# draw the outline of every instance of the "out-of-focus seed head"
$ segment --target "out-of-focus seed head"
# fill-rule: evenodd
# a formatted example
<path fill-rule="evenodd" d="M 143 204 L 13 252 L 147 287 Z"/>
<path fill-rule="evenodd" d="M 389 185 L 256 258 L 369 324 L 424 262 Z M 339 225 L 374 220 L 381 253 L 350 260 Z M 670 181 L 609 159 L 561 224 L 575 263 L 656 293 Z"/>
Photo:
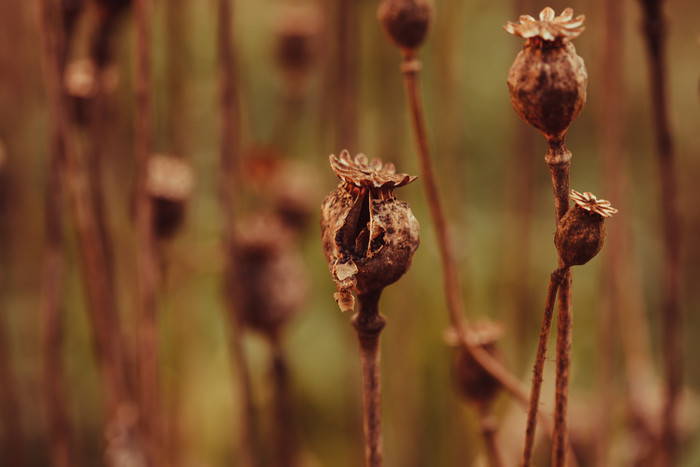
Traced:
<path fill-rule="evenodd" d="M 324 26 L 323 16 L 319 8 L 310 4 L 304 5 L 284 5 L 278 6 L 275 12 L 274 23 L 275 35 L 274 54 L 275 60 L 283 76 L 285 91 L 290 98 L 298 98 L 303 96 L 308 86 L 309 76 L 319 61 L 322 54 L 322 37 Z"/>
<path fill-rule="evenodd" d="M 602 248 L 606 235 L 604 220 L 618 212 L 607 200 L 597 200 L 595 196 L 589 192 L 580 193 L 572 189 L 571 198 L 576 205 L 567 212 L 558 223 L 555 235 L 555 245 L 565 267 L 584 264 L 591 260 Z"/>
<path fill-rule="evenodd" d="M 189 164 L 181 158 L 164 155 L 155 155 L 149 158 L 147 170 L 146 189 L 153 205 L 153 227 L 156 237 L 160 239 L 171 238 L 181 226 L 185 216 L 187 204 L 192 194 L 194 186 L 194 177 L 193 172 Z"/>
<path fill-rule="evenodd" d="M 526 39 L 524 48 L 517 56 L 510 69 L 507 81 L 513 107 L 517 114 L 549 138 L 561 138 L 572 122 L 581 112 L 586 100 L 587 72 L 582 58 L 578 56 L 571 41 L 583 32 L 584 15 L 573 18 L 573 9 L 567 8 L 559 17 L 548 7 L 541 11 L 539 21 L 527 15 L 521 16 L 519 24 L 509 22 L 504 28 L 510 33 Z"/>
<path fill-rule="evenodd" d="M 378 18 L 389 38 L 405 53 L 413 53 L 423 44 L 431 25 L 433 17 L 433 6 L 429 0 L 384 0 L 380 5 L 378 11 Z"/>
<path fill-rule="evenodd" d="M 380 290 L 399 279 L 410 267 L 413 254 L 419 245 L 419 226 L 407 203 L 399 201 L 394 196 L 393 189 L 405 185 L 416 179 L 406 174 L 397 174 L 392 163 L 383 164 L 379 159 L 373 159 L 370 163 L 362 153 L 352 159 L 345 149 L 339 157 L 330 156 L 331 167 L 341 180 L 339 186 L 326 197 L 323 203 L 321 225 L 324 254 L 337 287 L 336 299 L 342 311 L 352 310 L 354 305 L 352 293 L 360 294 Z"/>
<path fill-rule="evenodd" d="M 298 313 L 308 294 L 308 277 L 303 261 L 291 241 L 288 230 L 273 217 L 261 215 L 240 227 L 233 251 L 233 258 L 230 262 L 227 280 L 236 313 L 245 325 L 269 336 L 277 334 L 282 326 Z"/>
<path fill-rule="evenodd" d="M 500 383 L 475 360 L 471 353 L 457 337 L 454 330 L 449 330 L 445 337 L 447 343 L 456 346 L 456 352 L 453 373 L 455 385 L 458 392 L 466 401 L 478 405 L 486 405 L 491 403 L 497 396 L 501 388 Z M 469 345 L 473 347 L 480 347 L 498 360 L 503 361 L 503 354 L 495 343 L 503 336 L 504 328 L 501 323 L 485 320 L 481 320 L 465 326 L 465 337 Z"/>

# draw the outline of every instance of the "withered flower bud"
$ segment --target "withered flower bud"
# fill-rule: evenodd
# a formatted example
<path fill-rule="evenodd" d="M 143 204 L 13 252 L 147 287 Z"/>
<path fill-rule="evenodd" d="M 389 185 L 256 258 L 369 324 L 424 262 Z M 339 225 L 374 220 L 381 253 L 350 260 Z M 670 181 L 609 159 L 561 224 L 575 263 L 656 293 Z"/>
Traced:
<path fill-rule="evenodd" d="M 245 325 L 268 335 L 275 335 L 288 320 L 296 315 L 306 298 L 308 289 L 308 278 L 303 261 L 293 246 L 287 229 L 280 225 L 274 217 L 260 216 L 240 228 L 236 239 L 227 279 L 236 312 Z"/>
<path fill-rule="evenodd" d="M 570 196 L 576 205 L 567 212 L 558 223 L 555 235 L 555 245 L 565 267 L 584 264 L 591 260 L 602 248 L 606 235 L 604 220 L 619 212 L 606 200 L 597 200 L 595 196 L 589 192 L 579 193 L 573 189 Z"/>
<path fill-rule="evenodd" d="M 337 285 L 336 299 L 342 311 L 351 311 L 354 305 L 352 293 L 363 294 L 380 290 L 398 280 L 410 267 L 413 255 L 419 244 L 419 225 L 408 204 L 395 198 L 393 190 L 411 182 L 417 178 L 404 174 L 397 174 L 392 163 L 382 164 L 381 160 L 375 158 L 370 163 L 362 153 L 352 159 L 345 149 L 338 157 L 330 155 L 331 168 L 342 181 L 336 189 L 327 195 L 323 203 L 321 224 L 324 254 L 328 262 L 332 276 Z"/>
<path fill-rule="evenodd" d="M 413 52 L 423 44 L 431 24 L 433 16 L 433 6 L 429 0 L 384 0 L 380 5 L 378 11 L 378 18 L 389 38 L 400 48 L 405 52 Z"/>
<path fill-rule="evenodd" d="M 186 206 L 193 190 L 194 178 L 190 165 L 181 158 L 163 155 L 155 155 L 149 158 L 147 170 L 146 189 L 153 204 L 153 227 L 156 237 L 160 239 L 166 239 L 172 237 L 181 226 L 185 216 Z"/>
<path fill-rule="evenodd" d="M 510 22 L 503 27 L 508 32 L 526 39 L 524 48 L 517 56 L 510 69 L 507 81 L 513 108 L 519 116 L 550 138 L 560 138 L 582 110 L 586 100 L 587 74 L 582 57 L 578 56 L 571 41 L 580 35 L 584 30 L 583 23 L 585 18 L 582 14 L 573 20 L 573 9 L 567 8 L 557 18 L 553 9 L 546 7 L 541 12 L 539 21 L 528 15 L 521 16 L 518 24 Z"/>
<path fill-rule="evenodd" d="M 490 404 L 497 396 L 501 388 L 501 384 L 477 362 L 467 348 L 451 332 L 446 335 L 447 343 L 457 346 L 453 371 L 454 381 L 459 395 L 469 402 L 481 406 Z M 495 342 L 501 338 L 504 332 L 503 324 L 497 322 L 482 320 L 473 323 L 465 327 L 466 338 L 469 346 L 480 347 L 497 359 L 502 361 L 504 357 Z"/>

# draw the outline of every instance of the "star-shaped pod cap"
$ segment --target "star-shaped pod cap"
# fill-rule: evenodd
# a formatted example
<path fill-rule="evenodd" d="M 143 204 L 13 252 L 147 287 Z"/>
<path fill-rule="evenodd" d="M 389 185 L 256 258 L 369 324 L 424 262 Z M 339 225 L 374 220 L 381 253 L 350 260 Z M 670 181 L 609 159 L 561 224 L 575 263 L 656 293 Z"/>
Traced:
<path fill-rule="evenodd" d="M 605 218 L 613 217 L 611 216 L 619 211 L 612 206 L 610 202 L 602 199 L 598 200 L 595 195 L 589 192 L 585 192 L 581 193 L 572 189 L 570 197 L 576 204 L 578 206 L 585 210 L 599 215 Z"/>
<path fill-rule="evenodd" d="M 522 15 L 519 19 L 519 23 L 508 22 L 503 28 L 511 34 L 527 39 L 538 37 L 547 41 L 553 41 L 559 38 L 568 41 L 575 39 L 585 30 L 583 23 L 585 19 L 584 14 L 573 19 L 573 9 L 567 7 L 559 16 L 555 16 L 555 11 L 550 7 L 546 7 L 539 13 L 539 21 L 529 15 Z"/>
<path fill-rule="evenodd" d="M 343 181 L 347 183 L 358 187 L 377 188 L 395 188 L 403 186 L 415 180 L 417 177 L 402 173 L 397 173 L 393 163 L 385 163 L 384 165 L 380 159 L 374 157 L 369 163 L 367 157 L 363 154 L 358 154 L 353 160 L 347 150 L 343 150 L 339 157 L 332 155 L 329 157 L 331 167 L 335 174 Z"/>

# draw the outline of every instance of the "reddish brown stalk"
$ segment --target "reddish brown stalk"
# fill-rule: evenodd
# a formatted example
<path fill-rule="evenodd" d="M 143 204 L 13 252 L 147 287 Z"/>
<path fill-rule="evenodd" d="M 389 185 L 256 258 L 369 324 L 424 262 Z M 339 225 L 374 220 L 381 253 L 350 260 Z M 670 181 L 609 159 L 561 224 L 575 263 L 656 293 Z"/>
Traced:
<path fill-rule="evenodd" d="M 161 453 L 161 433 L 159 408 L 158 359 L 157 289 L 159 271 L 155 238 L 152 226 L 152 204 L 147 193 L 146 180 L 151 147 L 151 103 L 152 99 L 151 84 L 150 49 L 150 5 L 148 0 L 135 0 L 134 7 L 136 34 L 136 75 L 135 79 L 136 97 L 135 142 L 136 172 L 136 184 L 134 189 L 138 263 L 137 264 L 139 304 L 138 312 L 139 334 L 138 338 L 139 368 L 139 389 L 140 417 L 145 434 L 150 458 L 155 465 L 159 465 Z"/>
<path fill-rule="evenodd" d="M 230 0 L 218 0 L 218 57 L 221 112 L 221 140 L 220 155 L 221 171 L 219 193 L 223 216 L 223 235 L 224 253 L 228 262 L 229 276 L 235 266 L 233 262 L 236 245 L 234 227 L 236 203 L 236 192 L 240 152 L 239 143 L 239 125 L 234 52 L 231 42 L 232 28 L 232 9 Z M 257 453 L 257 443 L 250 377 L 250 373 L 244 351 L 242 339 L 242 324 L 236 317 L 234 306 L 235 301 L 231 294 L 231 288 L 227 286 L 226 299 L 227 313 L 229 318 L 231 355 L 234 365 L 234 373 L 239 384 L 241 411 L 241 430 L 238 442 L 239 454 L 239 463 L 244 467 L 254 467 L 260 464 Z"/>
<path fill-rule="evenodd" d="M 378 312 L 378 306 L 381 290 L 370 293 L 358 295 L 358 311 L 353 317 L 352 323 L 356 330 L 359 340 L 362 371 L 363 393 L 363 402 L 366 467 L 381 467 L 383 464 L 381 414 L 380 345 L 379 340 L 380 334 L 386 323 L 386 319 Z"/>
<path fill-rule="evenodd" d="M 354 0 L 339 0 L 337 14 L 338 53 L 337 58 L 338 62 L 336 79 L 337 83 L 336 95 L 339 99 L 338 108 L 336 112 L 338 124 L 337 135 L 338 147 L 346 148 L 352 153 L 357 152 L 358 136 L 358 114 L 357 107 L 358 97 L 357 86 L 358 54 L 357 47 L 359 32 L 357 15 L 358 3 Z"/>
<path fill-rule="evenodd" d="M 122 350 L 117 315 L 110 292 L 103 254 L 92 207 L 90 201 L 89 183 L 68 136 L 66 101 L 63 94 L 59 61 L 61 56 L 59 52 L 64 42 L 60 23 L 53 21 L 57 16 L 54 3 L 49 0 L 41 0 L 39 4 L 40 23 L 42 34 L 42 59 L 47 76 L 46 83 L 54 143 L 65 159 L 65 163 L 61 172 L 62 185 L 66 187 L 71 200 L 81 266 L 86 288 L 89 313 L 93 330 L 99 371 L 109 419 L 108 425 L 117 418 L 120 409 L 129 406 L 129 395 Z M 133 430 L 131 426 L 121 425 L 127 443 L 133 443 Z M 132 450 L 138 450 L 138 446 L 132 446 Z"/>
<path fill-rule="evenodd" d="M 532 388 L 530 394 L 530 399 L 525 436 L 525 441 L 523 454 L 521 462 L 521 467 L 530 467 L 534 444 L 541 389 L 543 381 L 543 376 L 547 347 L 557 292 L 566 272 L 567 271 L 558 269 L 551 274 L 549 288 L 546 299 L 543 319 L 533 373 Z"/>
<path fill-rule="evenodd" d="M 676 162 L 670 126 L 667 93 L 666 52 L 665 46 L 666 26 L 661 0 L 640 0 L 644 11 L 644 28 L 649 64 L 652 113 L 655 131 L 660 175 L 662 214 L 665 255 L 663 301 L 663 343 L 666 378 L 666 391 L 662 419 L 662 436 L 661 445 L 662 465 L 669 466 L 674 465 L 678 443 L 676 428 L 676 409 L 683 382 L 682 367 L 683 354 L 682 347 L 681 311 L 679 302 L 681 278 L 681 262 L 680 213 L 676 167 Z"/>
<path fill-rule="evenodd" d="M 24 433 L 20 417 L 20 406 L 15 375 L 12 366 L 12 361 L 4 321 L 7 313 L 0 313 L 0 380 L 2 384 L 0 388 L 0 418 L 3 424 L 6 444 L 6 452 L 4 458 L 8 465 L 13 465 L 21 466 L 25 465 L 24 442 Z"/>
<path fill-rule="evenodd" d="M 559 293 L 556 380 L 554 426 L 554 431 L 552 453 L 552 459 L 554 467 L 562 467 L 566 465 L 566 456 L 568 449 L 568 430 L 567 415 L 572 323 L 571 292 L 571 273 L 568 269 L 561 283 Z M 545 160 L 550 169 L 554 193 L 556 221 L 562 218 L 569 208 L 569 168 L 572 155 L 566 147 L 563 138 L 548 138 L 549 149 L 545 156 Z M 560 258 L 559 263 L 560 268 L 564 266 Z"/>
<path fill-rule="evenodd" d="M 498 448 L 496 436 L 497 426 L 497 420 L 491 412 L 489 406 L 483 403 L 479 409 L 479 426 L 483 438 L 490 467 L 503 467 L 503 460 Z"/>
<path fill-rule="evenodd" d="M 275 453 L 275 467 L 293 467 L 297 465 L 295 443 L 294 442 L 290 394 L 289 369 L 285 358 L 280 336 L 275 334 L 271 339 L 272 357 L 272 376 L 274 383 L 274 431 Z"/>

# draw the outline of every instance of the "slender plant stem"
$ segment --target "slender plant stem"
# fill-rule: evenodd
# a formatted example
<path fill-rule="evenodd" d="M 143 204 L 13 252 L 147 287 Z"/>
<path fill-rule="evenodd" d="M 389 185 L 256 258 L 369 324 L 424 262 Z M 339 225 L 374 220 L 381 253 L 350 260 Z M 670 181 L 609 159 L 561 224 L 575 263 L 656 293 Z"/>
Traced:
<path fill-rule="evenodd" d="M 232 30 L 232 8 L 230 0 L 218 0 L 218 54 L 221 124 L 221 135 L 220 158 L 221 170 L 219 191 L 220 201 L 223 213 L 223 235 L 224 253 L 228 263 L 229 275 L 233 275 L 236 244 L 234 230 L 236 203 L 236 188 L 238 184 L 238 169 L 240 157 L 238 103 L 236 91 L 236 76 L 234 52 L 231 42 Z M 230 350 L 239 387 L 241 410 L 241 429 L 238 442 L 239 454 L 239 463 L 244 467 L 254 467 L 260 464 L 256 449 L 257 445 L 254 408 L 252 397 L 250 372 L 243 347 L 242 323 L 235 318 L 236 314 L 234 309 L 235 297 L 231 296 L 231 287 L 227 287 L 226 300 L 230 329 Z"/>
<path fill-rule="evenodd" d="M 60 65 L 63 56 L 61 49 L 64 43 L 62 25 L 57 20 L 56 3 L 50 0 L 40 0 L 39 5 L 42 61 L 46 72 L 46 83 L 51 119 L 53 144 L 59 149 L 65 163 L 61 165 L 61 180 L 70 198 L 77 239 L 81 267 L 86 287 L 89 314 L 91 321 L 103 393 L 106 402 L 108 417 L 107 428 L 115 421 L 123 434 L 121 442 L 130 446 L 131 453 L 138 455 L 138 448 L 132 426 L 118 421 L 120 410 L 131 405 L 123 357 L 118 319 L 108 284 L 104 258 L 93 210 L 90 203 L 91 195 L 85 171 L 74 148 L 70 143 L 66 103 L 62 88 Z"/>
<path fill-rule="evenodd" d="M 24 432 L 21 421 L 17 382 L 13 368 L 9 343 L 7 339 L 8 334 L 5 328 L 6 313 L 0 313 L 0 367 L 0 380 L 2 384 L 0 388 L 0 420 L 5 428 L 4 432 L 7 445 L 6 454 L 4 459 L 8 465 L 13 465 L 21 466 L 25 465 L 26 457 L 24 451 Z"/>
<path fill-rule="evenodd" d="M 498 448 L 496 436 L 497 420 L 491 412 L 488 404 L 482 404 L 479 408 L 479 427 L 483 438 L 490 467 L 503 467 L 503 460 Z"/>
<path fill-rule="evenodd" d="M 297 463 L 294 442 L 290 394 L 289 371 L 283 349 L 280 335 L 276 334 L 271 338 L 272 358 L 272 376 L 274 383 L 274 415 L 275 466 L 280 467 L 294 467 Z"/>
<path fill-rule="evenodd" d="M 523 455 L 521 462 L 521 467 L 529 467 L 531 464 L 532 455 L 534 444 L 541 389 L 543 381 L 543 375 L 546 358 L 546 354 L 556 297 L 560 284 L 564 277 L 565 271 L 558 269 L 551 274 L 545 307 L 542 326 L 541 328 L 533 374 L 532 387 L 530 394 L 530 399 L 525 436 L 525 441 Z"/>
<path fill-rule="evenodd" d="M 338 117 L 337 139 L 342 147 L 347 149 L 352 153 L 357 152 L 358 136 L 358 84 L 358 50 L 357 46 L 359 37 L 358 12 L 359 3 L 355 0 L 339 0 L 336 14 L 338 39 L 337 70 L 336 78 L 337 86 L 335 94 L 339 100 L 338 109 L 335 113 Z"/>
<path fill-rule="evenodd" d="M 380 367 L 380 345 L 379 340 L 380 334 L 386 323 L 386 319 L 378 312 L 378 306 L 381 290 L 358 295 L 358 311 L 353 317 L 352 323 L 356 330 L 359 340 L 362 371 L 365 447 L 366 467 L 381 467 L 383 463 L 383 449 L 381 419 L 381 390 Z"/>
<path fill-rule="evenodd" d="M 652 112 L 655 130 L 660 175 L 663 230 L 665 255 L 663 301 L 663 342 L 666 383 L 666 391 L 662 417 L 661 465 L 670 466 L 675 464 L 676 450 L 678 442 L 676 428 L 676 409 L 683 381 L 682 368 L 683 359 L 682 344 L 681 313 L 679 300 L 682 271 L 681 266 L 680 210 L 678 192 L 678 181 L 676 173 L 676 160 L 670 126 L 667 93 L 666 50 L 666 23 L 661 0 L 641 0 L 644 11 L 644 29 L 648 56 L 652 105 Z"/>
<path fill-rule="evenodd" d="M 145 433 L 150 458 L 155 465 L 160 465 L 161 447 L 161 432 L 159 406 L 157 295 L 159 272 L 155 236 L 152 226 L 152 205 L 146 187 L 148 164 L 151 148 L 151 103 L 152 99 L 151 84 L 150 49 L 150 0 L 136 0 L 134 4 L 136 35 L 136 112 L 135 147 L 137 178 L 135 187 L 137 248 L 138 256 L 139 326 L 139 375 L 141 418 Z"/>

